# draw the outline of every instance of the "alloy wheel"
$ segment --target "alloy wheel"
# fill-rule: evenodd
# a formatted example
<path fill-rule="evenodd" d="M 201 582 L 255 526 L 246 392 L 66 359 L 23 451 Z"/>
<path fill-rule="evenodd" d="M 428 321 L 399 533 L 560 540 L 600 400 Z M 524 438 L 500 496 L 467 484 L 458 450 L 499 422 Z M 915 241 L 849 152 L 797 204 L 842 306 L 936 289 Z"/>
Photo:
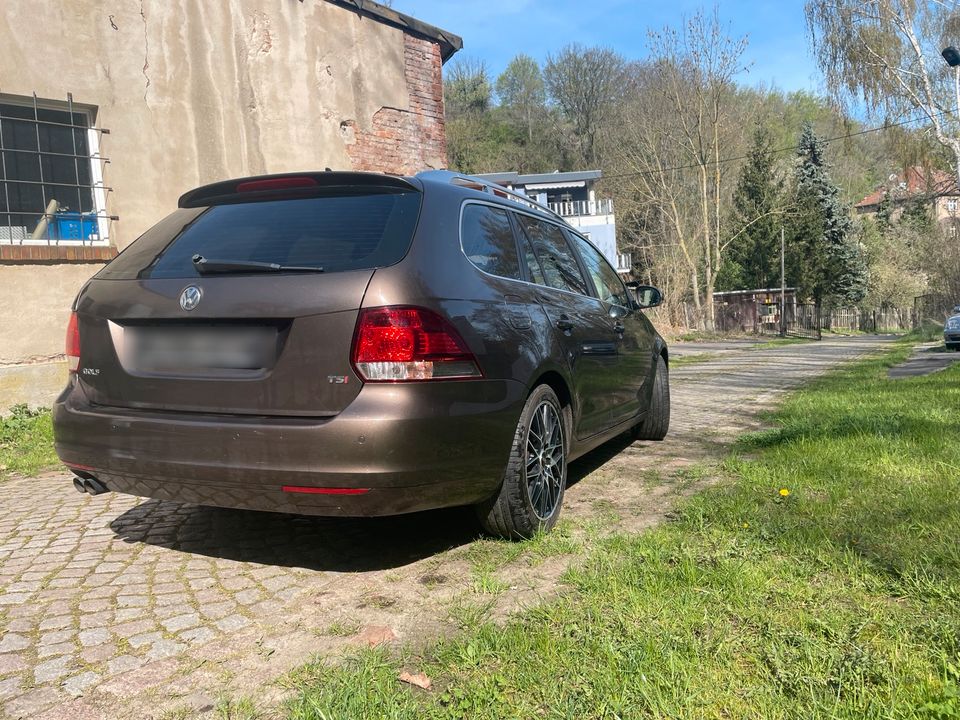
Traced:
<path fill-rule="evenodd" d="M 535 513 L 540 520 L 547 520 L 555 511 L 562 492 L 565 475 L 565 457 L 562 421 L 555 405 L 545 400 L 538 405 L 532 415 L 527 433 L 526 446 L 526 461 L 525 465 L 528 495 Z"/>

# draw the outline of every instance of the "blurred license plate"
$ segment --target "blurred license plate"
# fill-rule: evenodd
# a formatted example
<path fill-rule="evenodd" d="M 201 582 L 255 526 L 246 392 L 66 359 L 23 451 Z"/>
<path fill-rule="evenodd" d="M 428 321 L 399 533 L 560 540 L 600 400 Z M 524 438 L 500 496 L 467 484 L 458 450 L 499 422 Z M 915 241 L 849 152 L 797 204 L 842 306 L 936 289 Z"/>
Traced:
<path fill-rule="evenodd" d="M 276 356 L 277 330 L 271 327 L 231 327 L 199 326 L 187 328 L 129 328 L 125 331 L 131 335 L 133 356 L 136 367 L 146 371 L 158 371 L 212 369 L 258 369 L 272 366 Z"/>

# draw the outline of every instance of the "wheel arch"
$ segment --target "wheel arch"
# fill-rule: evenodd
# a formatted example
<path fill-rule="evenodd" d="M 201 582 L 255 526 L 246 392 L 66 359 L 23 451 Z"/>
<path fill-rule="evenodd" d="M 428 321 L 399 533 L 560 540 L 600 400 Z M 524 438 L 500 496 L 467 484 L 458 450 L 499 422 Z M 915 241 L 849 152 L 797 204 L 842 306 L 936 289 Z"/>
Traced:
<path fill-rule="evenodd" d="M 663 357 L 664 361 L 669 369 L 669 351 L 666 342 L 662 338 L 658 336 L 655 342 L 655 354 Z"/>
<path fill-rule="evenodd" d="M 554 369 L 548 369 L 542 371 L 528 387 L 528 397 L 539 385 L 547 385 L 553 390 L 561 404 L 561 412 L 566 428 L 566 440 L 568 453 L 571 445 L 574 431 L 574 401 L 569 382 L 561 373 Z"/>

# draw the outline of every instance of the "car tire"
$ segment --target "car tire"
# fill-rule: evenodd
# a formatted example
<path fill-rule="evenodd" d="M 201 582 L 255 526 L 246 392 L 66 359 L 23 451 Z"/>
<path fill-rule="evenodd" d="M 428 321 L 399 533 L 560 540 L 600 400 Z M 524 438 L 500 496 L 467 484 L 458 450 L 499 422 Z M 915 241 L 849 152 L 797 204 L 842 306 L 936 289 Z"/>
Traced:
<path fill-rule="evenodd" d="M 657 355 L 656 369 L 650 407 L 644 419 L 633 428 L 633 437 L 638 440 L 650 440 L 659 441 L 664 439 L 668 433 L 670 420 L 670 396 L 668 367 L 662 355 Z"/>
<path fill-rule="evenodd" d="M 532 391 L 525 404 L 515 432 L 508 464 L 498 493 L 487 501 L 476 506 L 477 515 L 484 529 L 492 535 L 507 539 L 528 539 L 540 531 L 549 531 L 556 523 L 560 513 L 567 479 L 567 430 L 561 405 L 554 391 L 548 385 L 540 385 Z"/>

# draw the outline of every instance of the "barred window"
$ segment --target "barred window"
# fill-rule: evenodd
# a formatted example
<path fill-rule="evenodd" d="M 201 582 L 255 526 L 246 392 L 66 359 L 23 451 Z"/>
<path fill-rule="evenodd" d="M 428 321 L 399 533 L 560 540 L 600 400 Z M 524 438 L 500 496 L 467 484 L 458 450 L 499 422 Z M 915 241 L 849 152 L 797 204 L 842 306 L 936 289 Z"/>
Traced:
<path fill-rule="evenodd" d="M 76 104 L 69 94 L 66 102 L 0 95 L 0 244 L 85 245 L 107 245 L 109 221 L 105 206 L 105 188 L 102 181 L 102 160 L 99 151 L 100 130 L 93 125 L 94 109 Z"/>

